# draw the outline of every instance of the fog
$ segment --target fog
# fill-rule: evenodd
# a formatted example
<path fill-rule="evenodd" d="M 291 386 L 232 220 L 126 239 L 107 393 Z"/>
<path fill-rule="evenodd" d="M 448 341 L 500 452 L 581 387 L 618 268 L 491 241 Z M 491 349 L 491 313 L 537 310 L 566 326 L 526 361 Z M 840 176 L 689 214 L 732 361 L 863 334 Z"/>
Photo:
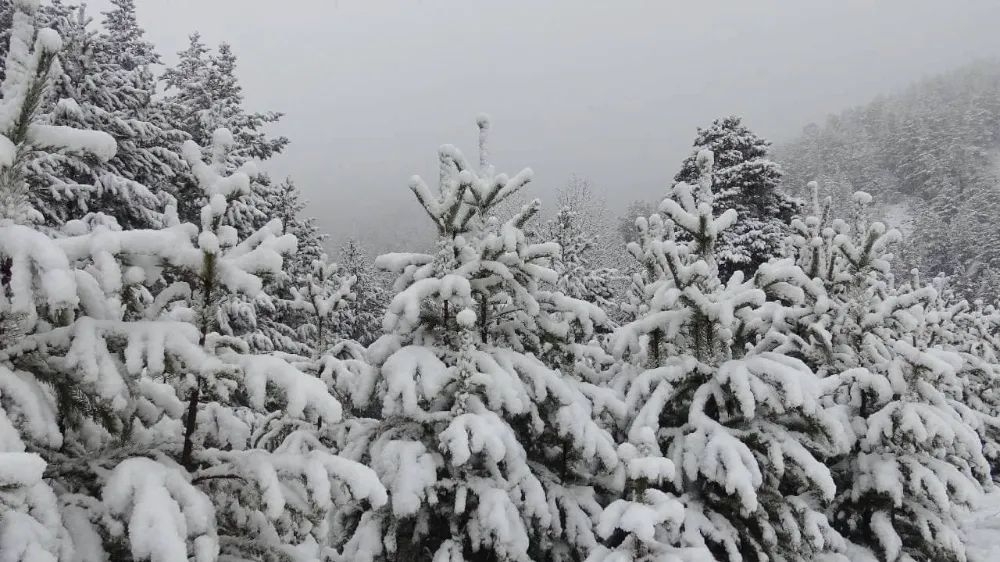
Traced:
<path fill-rule="evenodd" d="M 791 139 L 805 124 L 918 79 L 974 60 L 1000 55 L 1000 3 L 992 0 L 841 0 L 823 3 L 773 0 L 703 2 L 566 0 L 136 0 L 141 23 L 168 63 L 186 46 L 188 33 L 200 31 L 208 45 L 229 41 L 240 58 L 239 72 L 249 110 L 280 110 L 286 117 L 272 131 L 292 139 L 287 152 L 266 166 L 276 177 L 291 175 L 312 203 L 306 212 L 317 217 L 334 244 L 354 233 L 379 246 L 425 220 L 405 184 L 414 172 L 436 181 L 436 148 L 443 143 L 456 144 L 471 156 L 476 147 L 475 116 L 484 111 L 493 117 L 492 154 L 498 170 L 513 173 L 528 165 L 537 173 L 532 192 L 546 200 L 575 173 L 588 179 L 607 196 L 610 212 L 621 212 L 630 200 L 657 198 L 689 150 L 696 129 L 725 114 L 741 114 L 749 127 L 775 141 Z M 106 0 L 89 3 L 94 13 L 107 7 Z"/>

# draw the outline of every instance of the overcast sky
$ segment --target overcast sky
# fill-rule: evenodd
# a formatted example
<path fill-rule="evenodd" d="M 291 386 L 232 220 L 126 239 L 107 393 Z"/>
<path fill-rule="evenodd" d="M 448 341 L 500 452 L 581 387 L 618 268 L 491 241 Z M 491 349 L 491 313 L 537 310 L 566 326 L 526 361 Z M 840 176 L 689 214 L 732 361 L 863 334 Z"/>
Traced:
<path fill-rule="evenodd" d="M 512 174 L 529 165 L 537 174 L 533 191 L 544 199 L 576 172 L 603 190 L 616 212 L 634 198 L 657 199 L 689 149 L 696 129 L 725 114 L 738 113 L 753 130 L 776 141 L 792 138 L 806 123 L 904 86 L 913 80 L 981 58 L 1000 56 L 1000 3 L 995 0 L 716 0 L 712 2 L 647 0 L 136 0 L 141 22 L 168 62 L 186 45 L 189 32 L 200 31 L 207 43 L 230 42 L 239 57 L 239 72 L 250 110 L 280 110 L 287 115 L 274 132 L 287 135 L 293 144 L 268 167 L 277 176 L 291 175 L 313 203 L 308 210 L 336 240 L 356 232 L 368 236 L 424 219 L 405 184 L 414 172 L 436 182 L 436 149 L 451 142 L 474 158 L 476 146 L 475 116 L 484 111 L 493 117 L 492 153 L 498 169 Z M 107 8 L 107 0 L 91 0 L 93 12 Z"/>

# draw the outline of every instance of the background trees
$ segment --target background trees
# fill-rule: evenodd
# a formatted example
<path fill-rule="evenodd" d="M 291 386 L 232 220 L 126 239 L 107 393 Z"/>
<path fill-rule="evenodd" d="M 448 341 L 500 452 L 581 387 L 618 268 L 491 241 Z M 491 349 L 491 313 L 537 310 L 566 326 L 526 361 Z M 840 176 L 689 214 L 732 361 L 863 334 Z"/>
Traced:
<path fill-rule="evenodd" d="M 739 117 L 731 116 L 713 122 L 709 127 L 699 130 L 694 143 L 695 152 L 684 161 L 674 180 L 693 184 L 698 181 L 697 152 L 703 149 L 711 150 L 716 159 L 713 175 L 714 203 L 716 212 L 720 214 L 728 209 L 735 209 L 740 218 L 732 228 L 722 233 L 718 245 L 719 270 L 722 279 L 726 281 L 734 271 L 742 271 L 745 276 L 752 276 L 759 265 L 781 254 L 781 245 L 788 232 L 788 224 L 798 211 L 799 203 L 779 189 L 782 173 L 777 164 L 768 158 L 769 142 L 757 136 L 744 125 Z"/>

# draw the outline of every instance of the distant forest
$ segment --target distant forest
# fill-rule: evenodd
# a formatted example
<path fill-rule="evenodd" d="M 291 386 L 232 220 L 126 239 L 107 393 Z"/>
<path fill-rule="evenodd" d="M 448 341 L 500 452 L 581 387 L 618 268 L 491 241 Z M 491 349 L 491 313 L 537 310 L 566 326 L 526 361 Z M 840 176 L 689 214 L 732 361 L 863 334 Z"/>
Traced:
<path fill-rule="evenodd" d="M 814 180 L 820 184 L 820 194 L 832 196 L 835 214 L 846 210 L 852 193 L 862 189 L 872 194 L 887 220 L 906 234 L 896 265 L 897 275 L 906 274 L 915 266 L 925 275 L 951 275 L 953 286 L 967 296 L 994 301 L 1000 282 L 1000 230 L 996 223 L 1000 201 L 997 172 L 1000 143 L 1000 61 L 978 62 L 952 72 L 919 81 L 900 93 L 876 98 L 871 103 L 829 116 L 823 125 L 809 124 L 798 138 L 775 147 L 774 156 L 784 170 L 783 186 L 790 194 L 805 195 L 807 182 Z"/>

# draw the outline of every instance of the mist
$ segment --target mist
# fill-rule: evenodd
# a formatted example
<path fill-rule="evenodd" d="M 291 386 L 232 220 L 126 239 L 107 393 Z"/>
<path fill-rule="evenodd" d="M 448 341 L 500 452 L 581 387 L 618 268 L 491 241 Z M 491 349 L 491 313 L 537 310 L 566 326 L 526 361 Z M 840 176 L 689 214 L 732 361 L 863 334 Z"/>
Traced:
<path fill-rule="evenodd" d="M 281 3 L 259 0 L 137 0 L 140 22 L 169 65 L 187 44 L 187 34 L 198 31 L 209 46 L 229 41 L 239 57 L 239 71 L 248 109 L 284 111 L 286 117 L 270 132 L 291 138 L 288 150 L 265 166 L 276 177 L 291 176 L 312 203 L 307 210 L 330 236 L 331 247 L 356 234 L 377 248 L 391 246 L 423 227 L 424 217 L 405 185 L 413 173 L 436 181 L 437 146 L 451 142 L 471 156 L 476 148 L 475 116 L 482 111 L 493 116 L 492 155 L 498 170 L 513 173 L 528 165 L 537 173 L 529 194 L 546 200 L 574 174 L 587 178 L 606 197 L 609 212 L 620 213 L 631 200 L 659 198 L 690 147 L 697 127 L 726 114 L 738 114 L 756 132 L 776 142 L 792 138 L 807 124 L 839 110 L 901 88 L 918 78 L 999 53 L 1000 4 L 983 0 L 930 1 L 890 0 L 876 3 L 859 0 L 822 3 L 780 1 L 689 3 L 631 0 L 617 3 L 573 0 L 472 2 L 453 0 L 301 0 Z M 107 8 L 107 1 L 91 2 L 92 15 Z"/>

